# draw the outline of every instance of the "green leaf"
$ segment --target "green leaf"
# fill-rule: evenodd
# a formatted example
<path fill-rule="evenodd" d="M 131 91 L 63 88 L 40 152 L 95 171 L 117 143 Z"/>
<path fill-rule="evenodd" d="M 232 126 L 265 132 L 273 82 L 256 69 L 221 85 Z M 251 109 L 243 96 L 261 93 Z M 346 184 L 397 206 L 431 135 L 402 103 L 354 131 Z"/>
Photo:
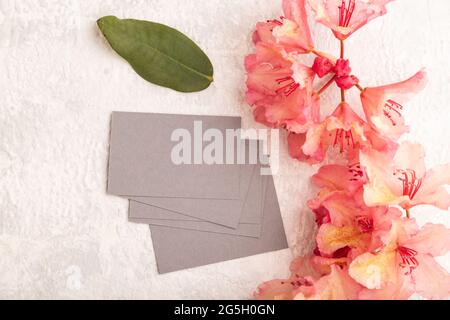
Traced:
<path fill-rule="evenodd" d="M 213 67 L 208 57 L 192 40 L 177 30 L 162 24 L 146 21 L 130 19 L 119 19 L 113 16 L 104 16 L 97 21 L 98 26 L 114 50 L 127 61 L 140 76 L 149 82 L 183 92 L 191 92 L 200 91 L 208 87 L 213 80 Z"/>

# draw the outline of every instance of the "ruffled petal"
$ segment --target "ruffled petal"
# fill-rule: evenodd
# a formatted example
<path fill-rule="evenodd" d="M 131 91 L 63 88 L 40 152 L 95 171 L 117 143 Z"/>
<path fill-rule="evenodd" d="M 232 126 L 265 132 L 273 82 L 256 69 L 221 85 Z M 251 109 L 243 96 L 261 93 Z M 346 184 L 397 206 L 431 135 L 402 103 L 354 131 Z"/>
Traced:
<path fill-rule="evenodd" d="M 330 258 L 319 256 L 314 256 L 313 261 L 315 270 L 322 275 L 326 275 L 330 273 L 331 273 L 331 266 L 336 265 L 340 267 L 344 267 L 346 266 L 348 262 L 348 258 L 345 257 L 341 258 Z"/>
<path fill-rule="evenodd" d="M 426 73 L 422 70 L 409 79 L 405 81 L 389 85 L 364 89 L 361 94 L 361 99 L 364 111 L 368 122 L 382 134 L 393 139 L 398 139 L 404 133 L 409 130 L 405 123 L 402 113 L 405 105 L 413 95 L 424 88 L 426 84 Z"/>
<path fill-rule="evenodd" d="M 386 8 L 386 4 L 393 0 L 352 0 L 348 1 L 336 0 L 309 0 L 309 3 L 315 14 L 316 21 L 330 28 L 338 39 L 343 40 L 347 38 L 354 32 L 375 18 L 383 15 L 387 12 Z M 344 4 L 343 13 L 339 8 Z"/>
<path fill-rule="evenodd" d="M 316 174 L 312 176 L 311 180 L 313 184 L 320 188 L 324 188 L 335 191 L 341 191 L 349 194 L 353 194 L 360 189 L 365 182 L 365 177 L 363 172 L 358 165 L 352 166 L 351 167 L 340 165 L 326 165 L 322 166 Z"/>
<path fill-rule="evenodd" d="M 425 159 L 425 152 L 423 146 L 419 144 L 406 141 L 401 144 L 396 152 L 394 159 L 394 168 L 400 169 L 403 171 L 412 170 L 415 174 L 418 179 L 424 176 L 426 171 L 424 157 Z"/>
<path fill-rule="evenodd" d="M 348 274 L 348 271 L 337 266 L 333 265 L 331 268 L 331 273 L 328 275 L 323 277 L 314 284 L 314 288 L 315 294 L 308 298 L 311 300 L 353 300 L 357 299 L 359 293 L 362 287 L 355 282 Z"/>
<path fill-rule="evenodd" d="M 409 278 L 400 274 L 398 278 L 396 283 L 391 283 L 387 285 L 380 289 L 363 289 L 359 294 L 359 299 L 362 300 L 406 300 L 410 298 L 414 292 L 414 289 Z"/>
<path fill-rule="evenodd" d="M 419 263 L 418 267 L 412 271 L 411 276 L 414 283 L 416 292 L 422 296 L 429 299 L 443 300 L 448 298 L 450 294 L 450 274 L 436 262 L 434 258 L 429 255 L 424 255 L 420 254 L 416 256 Z"/>
<path fill-rule="evenodd" d="M 403 245 L 414 250 L 423 254 L 428 254 L 432 256 L 441 256 L 446 254 L 450 249 L 450 229 L 446 228 L 444 225 L 427 223 L 413 236 L 409 239 L 405 241 Z"/>
<path fill-rule="evenodd" d="M 448 210 L 450 206 L 450 194 L 447 190 L 445 186 L 450 185 L 450 164 L 437 166 L 426 172 L 425 176 L 422 182 L 421 186 L 413 200 L 414 204 L 430 204 L 444 210 Z"/>
<path fill-rule="evenodd" d="M 273 30 L 273 34 L 279 44 L 285 46 L 288 51 L 295 51 L 299 53 L 307 53 L 311 51 L 314 46 L 309 27 L 305 6 L 305 0 L 283 0 L 283 10 L 285 15 L 285 19 L 282 19 L 282 25 L 275 26 Z"/>
<path fill-rule="evenodd" d="M 392 159 L 390 156 L 375 150 L 365 150 L 360 153 L 360 162 L 362 167 L 364 168 L 368 178 L 368 183 L 364 187 L 364 201 L 368 206 L 372 206 L 394 204 L 399 204 L 407 199 L 403 195 L 402 183 L 398 178 L 393 175 L 394 171 L 392 167 Z"/>
<path fill-rule="evenodd" d="M 397 283 L 397 278 L 399 271 L 396 252 L 392 250 L 384 250 L 376 254 L 370 253 L 365 253 L 355 258 L 350 265 L 349 274 L 354 280 L 369 289 L 380 289 L 389 284 L 393 284 Z"/>
<path fill-rule="evenodd" d="M 254 294 L 254 297 L 259 300 L 292 300 L 295 296 L 301 292 L 305 293 L 312 289 L 313 281 L 314 281 L 312 277 L 318 277 L 320 276 L 314 269 L 311 263 L 311 257 L 298 257 L 292 261 L 290 268 L 291 274 L 290 278 L 286 279 L 277 279 L 265 282 L 258 287 Z"/>
<path fill-rule="evenodd" d="M 356 248 L 364 248 L 369 246 L 371 237 L 370 238 L 370 234 L 362 232 L 358 227 L 352 226 L 337 227 L 331 224 L 323 224 L 319 229 L 317 236 L 317 244 L 320 251 L 322 253 L 329 255 L 340 249 L 345 247 Z"/>

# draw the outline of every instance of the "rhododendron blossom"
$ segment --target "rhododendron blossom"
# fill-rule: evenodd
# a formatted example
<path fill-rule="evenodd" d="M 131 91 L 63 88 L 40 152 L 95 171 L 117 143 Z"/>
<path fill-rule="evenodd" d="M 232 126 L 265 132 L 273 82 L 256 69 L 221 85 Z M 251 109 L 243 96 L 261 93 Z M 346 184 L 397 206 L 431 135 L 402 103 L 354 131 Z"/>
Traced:
<path fill-rule="evenodd" d="M 255 44 L 259 42 L 274 43 L 282 45 L 284 50 L 300 53 L 308 53 L 312 51 L 314 46 L 307 21 L 307 16 L 304 4 L 305 0 L 283 0 L 282 4 L 283 6 L 284 15 L 278 19 L 269 20 L 265 22 L 261 22 L 257 23 L 255 31 L 253 35 L 253 40 Z"/>
<path fill-rule="evenodd" d="M 450 292 L 450 274 L 432 258 L 446 254 L 450 249 L 450 230 L 441 225 L 427 224 L 420 230 L 413 219 L 399 219 L 394 221 L 391 230 L 385 235 L 384 246 L 377 250 L 360 255 L 353 260 L 350 266 L 349 273 L 351 277 L 368 289 L 381 289 L 389 285 L 401 283 L 405 286 L 405 281 L 423 296 L 432 299 L 446 299 Z"/>
<path fill-rule="evenodd" d="M 289 277 L 265 282 L 259 286 L 254 295 L 257 299 L 287 299 L 304 300 L 327 299 L 408 299 L 415 293 L 427 299 L 447 299 L 450 294 L 450 275 L 434 258 L 446 254 L 450 248 L 450 230 L 443 225 L 427 224 L 421 228 L 411 216 L 416 205 L 431 205 L 446 211 L 450 206 L 450 194 L 447 190 L 450 180 L 450 165 L 441 165 L 427 170 L 424 163 L 425 152 L 422 146 L 415 143 L 397 141 L 408 129 L 404 116 L 408 101 L 426 86 L 426 74 L 423 70 L 404 81 L 379 87 L 364 87 L 352 72 L 350 60 L 345 57 L 344 42 L 350 35 L 371 20 L 386 13 L 386 4 L 392 0 L 308 0 L 317 21 L 331 29 L 341 45 L 340 56 L 336 58 L 315 48 L 310 34 L 304 0 L 284 0 L 283 5 L 284 17 L 258 23 L 253 38 L 257 52 L 246 57 L 247 85 L 246 100 L 251 107 L 256 121 L 268 126 L 286 130 L 289 154 L 294 159 L 311 164 L 317 164 L 326 161 L 311 178 L 312 184 L 318 189 L 316 195 L 307 202 L 317 225 L 314 251 L 303 257 L 297 257 L 291 264 Z M 335 103 L 336 109 L 328 115 L 320 116 L 321 95 L 334 85 L 340 90 L 340 101 Z M 346 91 L 359 89 L 361 104 L 346 101 Z M 315 55 L 314 59 L 304 59 L 307 54 Z"/>
<path fill-rule="evenodd" d="M 368 178 L 368 182 L 364 187 L 364 196 L 365 202 L 369 205 L 379 205 L 396 204 L 406 209 L 410 209 L 414 206 L 421 204 L 430 204 L 446 210 L 450 207 L 450 195 L 444 186 L 450 185 L 450 165 L 441 165 L 427 171 L 425 167 L 424 159 L 425 155 L 422 145 L 404 142 L 399 148 L 393 157 L 388 154 L 378 152 L 374 150 L 369 150 L 361 154 L 361 163 L 367 173 Z"/>
<path fill-rule="evenodd" d="M 338 39 L 343 40 L 347 38 L 354 32 L 363 26 L 371 20 L 387 13 L 386 4 L 394 0 L 309 0 L 309 3 L 315 14 L 316 21 L 331 29 L 334 34 Z"/>
<path fill-rule="evenodd" d="M 361 99 L 364 112 L 369 123 L 378 131 L 382 134 L 393 139 L 398 139 L 404 133 L 409 130 L 405 123 L 403 115 L 405 104 L 414 94 L 423 89 L 426 83 L 426 75 L 425 71 L 420 71 L 408 80 L 401 82 L 389 85 L 373 88 L 366 88 L 361 93 Z"/>

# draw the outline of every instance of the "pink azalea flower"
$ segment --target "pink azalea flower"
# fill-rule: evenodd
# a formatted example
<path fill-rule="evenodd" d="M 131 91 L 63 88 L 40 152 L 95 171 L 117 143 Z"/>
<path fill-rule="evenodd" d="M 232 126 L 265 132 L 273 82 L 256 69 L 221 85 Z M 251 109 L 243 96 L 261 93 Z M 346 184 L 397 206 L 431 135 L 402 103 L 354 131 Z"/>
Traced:
<path fill-rule="evenodd" d="M 304 133 L 298 133 L 290 132 L 287 139 L 289 155 L 293 158 L 299 160 L 299 161 L 308 162 L 312 164 L 314 163 L 314 159 L 312 159 L 308 156 L 303 153 L 302 147 L 306 140 L 306 134 Z"/>
<path fill-rule="evenodd" d="M 318 121 L 319 113 L 319 102 L 318 97 L 313 94 L 312 85 L 315 74 L 310 68 L 289 57 L 285 57 L 277 46 L 259 42 L 256 47 L 256 54 L 247 56 L 245 65 L 248 73 L 246 98 L 248 103 L 253 107 L 254 116 L 257 121 L 271 127 L 285 127 L 291 131 L 298 132 L 302 132 L 306 131 L 310 123 Z"/>
<path fill-rule="evenodd" d="M 341 269 L 338 264 L 328 265 L 328 271 L 325 276 L 317 273 L 313 267 L 313 262 L 310 257 L 298 258 L 293 261 L 290 268 L 291 272 L 291 276 L 287 279 L 277 279 L 266 282 L 260 285 L 254 295 L 257 300 L 317 300 L 345 300 L 356 299 L 359 292 L 363 287 L 355 281 L 348 275 L 348 271 Z M 311 273 L 313 276 L 306 275 Z"/>
<path fill-rule="evenodd" d="M 329 222 L 320 226 L 316 239 L 320 253 L 328 256 L 333 255 L 337 251 L 344 248 L 356 249 L 357 252 L 363 252 L 373 247 L 379 246 L 380 242 L 380 234 L 390 229 L 392 220 L 401 217 L 401 213 L 397 208 L 381 207 L 368 207 L 363 203 L 362 199 L 356 199 L 363 196 L 358 192 L 353 198 L 342 194 L 336 194 L 323 202 L 322 206 L 327 209 L 329 217 Z"/>
<path fill-rule="evenodd" d="M 402 143 L 394 156 L 373 150 L 366 150 L 361 153 L 360 158 L 361 164 L 365 170 L 369 181 L 364 187 L 364 199 L 367 205 L 371 206 L 376 205 L 399 205 L 407 210 L 414 206 L 422 204 L 429 204 L 445 210 L 449 209 L 450 203 L 450 195 L 444 187 L 450 183 L 450 165 L 441 165 L 427 171 L 425 167 L 424 158 L 424 151 L 422 145 L 406 142 Z"/>
<path fill-rule="evenodd" d="M 394 84 L 378 87 L 364 89 L 361 94 L 361 99 L 364 111 L 368 122 L 378 131 L 382 134 L 393 139 L 398 139 L 404 133 L 408 131 L 408 128 L 405 124 L 402 114 L 405 104 L 414 94 L 423 89 L 426 83 L 426 75 L 425 71 L 420 71 L 408 80 Z"/>
<path fill-rule="evenodd" d="M 312 289 L 305 292 L 299 291 L 294 298 L 296 300 L 351 300 L 357 299 L 358 295 L 362 288 L 360 285 L 349 276 L 347 270 L 339 268 L 341 267 L 334 265 L 330 267 L 331 271 L 328 275 L 322 277 L 313 284 Z"/>
<path fill-rule="evenodd" d="M 341 40 L 344 40 L 357 30 L 373 19 L 383 15 L 387 12 L 386 8 L 386 4 L 393 0 L 309 0 L 309 3 L 315 14 L 316 21 L 331 29 L 336 37 Z"/>
<path fill-rule="evenodd" d="M 398 219 L 393 222 L 391 230 L 384 236 L 384 246 L 377 250 L 360 255 L 351 262 L 349 270 L 350 276 L 368 289 L 375 290 L 372 294 L 368 292 L 362 293 L 368 298 L 373 297 L 382 298 L 385 294 L 394 294 L 405 298 L 408 292 L 416 291 L 425 298 L 434 299 L 446 299 L 450 292 L 450 274 L 435 261 L 434 257 L 446 254 L 450 249 L 450 230 L 441 225 L 427 224 L 420 230 L 413 219 Z M 413 286 L 414 290 L 409 287 Z"/>
<path fill-rule="evenodd" d="M 311 180 L 314 185 L 322 189 L 326 189 L 332 192 L 342 192 L 349 195 L 355 194 L 362 186 L 366 181 L 365 175 L 358 162 L 347 166 L 334 164 L 322 166 L 316 174 L 312 176 Z"/>
<path fill-rule="evenodd" d="M 301 292 L 310 295 L 314 281 L 313 276 L 319 276 L 312 267 L 310 257 L 299 257 L 292 261 L 290 268 L 291 276 L 287 279 L 276 279 L 264 283 L 259 286 L 254 294 L 254 297 L 259 300 L 292 300 L 295 296 Z"/>
<path fill-rule="evenodd" d="M 332 114 L 325 119 L 322 123 L 312 126 L 307 133 L 306 140 L 302 148 L 304 154 L 313 158 L 318 161 L 322 161 L 326 154 L 327 150 L 331 147 L 337 148 L 340 153 L 356 150 L 358 149 L 360 145 L 366 141 L 364 134 L 364 122 L 351 108 L 347 103 L 341 103 Z"/>
<path fill-rule="evenodd" d="M 261 41 L 275 43 L 283 46 L 284 50 L 290 52 L 305 53 L 309 53 L 314 47 L 310 32 L 309 26 L 307 22 L 307 17 L 305 7 L 305 0 L 283 0 L 283 5 L 284 17 L 282 17 L 278 20 L 270 20 L 266 22 L 261 22 L 257 24 L 255 32 L 253 36 L 253 40 L 256 44 Z"/>

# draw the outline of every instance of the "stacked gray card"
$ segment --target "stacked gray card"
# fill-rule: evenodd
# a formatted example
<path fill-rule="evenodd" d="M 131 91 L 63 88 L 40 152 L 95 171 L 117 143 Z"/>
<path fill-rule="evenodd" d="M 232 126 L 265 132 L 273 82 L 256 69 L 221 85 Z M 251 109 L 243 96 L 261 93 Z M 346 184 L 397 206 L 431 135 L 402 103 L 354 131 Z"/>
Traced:
<path fill-rule="evenodd" d="M 219 144 L 224 156 L 222 161 L 205 161 L 197 151 L 206 149 L 214 139 L 206 133 L 214 132 L 216 137 L 230 138 L 229 132 L 238 132 L 242 121 L 238 117 L 112 112 L 108 184 L 108 193 L 129 199 L 129 222 L 149 224 L 159 273 L 164 273 L 248 256 L 288 248 L 272 176 L 261 174 L 262 164 L 251 161 L 249 155 L 245 153 L 245 162 L 237 162 L 238 147 L 243 145 L 247 147 L 254 141 L 245 141 L 233 137 L 231 162 L 224 158 L 230 154 L 229 145 L 223 141 Z M 185 161 L 174 161 L 174 154 L 182 156 Z M 180 146 L 189 146 L 180 152 Z"/>

